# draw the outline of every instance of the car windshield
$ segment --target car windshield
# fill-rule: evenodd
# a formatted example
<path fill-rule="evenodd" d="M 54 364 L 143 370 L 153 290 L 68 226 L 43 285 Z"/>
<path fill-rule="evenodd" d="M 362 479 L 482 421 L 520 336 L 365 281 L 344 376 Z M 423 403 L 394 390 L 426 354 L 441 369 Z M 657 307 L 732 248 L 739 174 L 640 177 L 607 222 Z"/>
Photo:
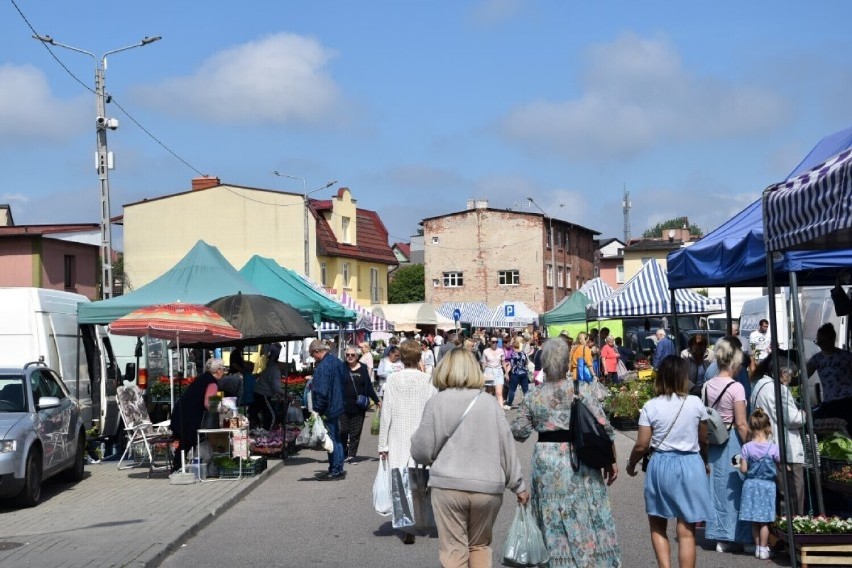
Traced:
<path fill-rule="evenodd" d="M 8 375 L 4 374 L 0 376 L 0 412 L 27 412 L 27 405 L 25 395 L 26 391 L 24 387 L 24 377 L 20 374 L 16 374 Z"/>

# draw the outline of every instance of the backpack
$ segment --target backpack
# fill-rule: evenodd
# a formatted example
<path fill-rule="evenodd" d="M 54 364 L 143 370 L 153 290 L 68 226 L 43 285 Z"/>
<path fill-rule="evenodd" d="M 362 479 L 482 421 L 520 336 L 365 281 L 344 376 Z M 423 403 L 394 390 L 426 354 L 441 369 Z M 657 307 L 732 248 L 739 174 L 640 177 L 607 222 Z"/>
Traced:
<path fill-rule="evenodd" d="M 726 443 L 729 437 L 729 433 L 730 425 L 725 424 L 720 415 L 715 409 L 715 406 L 730 386 L 737 382 L 732 380 L 723 389 L 712 405 L 707 405 L 707 396 L 706 392 L 707 386 L 707 382 L 703 387 L 702 392 L 702 396 L 707 412 L 709 416 L 707 421 L 708 431 L 708 443 L 714 445 L 721 445 Z"/>

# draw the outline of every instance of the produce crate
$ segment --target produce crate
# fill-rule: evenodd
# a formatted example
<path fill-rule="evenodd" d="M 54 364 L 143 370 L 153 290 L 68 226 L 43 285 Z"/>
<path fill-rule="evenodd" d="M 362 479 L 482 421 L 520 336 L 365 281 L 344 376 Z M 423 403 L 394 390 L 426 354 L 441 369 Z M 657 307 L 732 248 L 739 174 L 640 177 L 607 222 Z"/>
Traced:
<path fill-rule="evenodd" d="M 242 477 L 252 477 L 258 475 L 267 469 L 267 461 L 266 457 L 260 456 L 253 456 L 242 461 Z M 240 477 L 240 469 L 238 468 L 218 468 L 218 474 L 221 479 L 235 479 Z"/>

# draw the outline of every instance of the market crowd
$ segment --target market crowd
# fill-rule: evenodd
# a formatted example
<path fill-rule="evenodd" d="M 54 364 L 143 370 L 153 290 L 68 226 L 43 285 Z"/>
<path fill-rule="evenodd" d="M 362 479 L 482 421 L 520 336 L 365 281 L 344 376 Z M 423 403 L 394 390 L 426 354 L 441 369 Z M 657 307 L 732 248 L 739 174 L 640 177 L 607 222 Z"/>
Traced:
<path fill-rule="evenodd" d="M 571 441 L 573 404 L 577 399 L 603 428 L 615 454 L 615 434 L 604 409 L 608 385 L 636 379 L 628 374 L 638 365 L 637 355 L 604 328 L 570 337 L 565 333 L 545 341 L 537 331 L 475 330 L 468 339 L 455 332 L 390 338 L 389 342 L 349 344 L 341 350 L 323 340 L 313 340 L 306 349 L 315 365 L 306 395 L 309 410 L 322 417 L 330 441 L 328 470 L 317 475 L 318 481 L 344 481 L 347 465 L 357 464 L 361 433 L 368 408 L 377 411 L 379 468 L 391 472 L 387 490 L 397 503 L 412 499 L 406 482 L 419 465 L 428 467 L 429 496 L 442 566 L 491 566 L 494 523 L 507 488 L 530 513 L 552 566 L 618 567 L 623 563 L 606 487 L 619 478 L 618 460 L 601 468 L 577 460 Z M 789 388 L 798 371 L 782 353 L 772 353 L 767 337 L 749 337 L 752 357 L 745 356 L 738 336 L 726 336 L 710 346 L 702 334 L 694 335 L 680 354 L 663 328 L 656 333 L 655 353 L 647 365 L 653 369 L 653 396 L 640 410 L 636 443 L 623 463 L 628 476 L 644 473 L 644 493 L 652 546 L 659 566 L 670 566 L 669 518 L 676 524 L 678 566 L 695 566 L 697 526 L 704 525 L 705 540 L 715 541 L 718 553 L 744 552 L 762 560 L 770 557 L 768 527 L 788 503 L 795 515 L 805 512 L 803 414 Z M 807 362 L 807 375 L 819 371 L 823 387 L 822 416 L 846 419 L 852 400 L 852 355 L 835 347 L 834 329 L 827 323 L 818 333 L 820 352 Z M 252 422 L 264 427 L 286 420 L 286 411 L 274 404 L 281 396 L 277 348 L 271 347 L 264 371 L 255 379 Z M 184 394 L 176 410 L 195 423 L 207 400 L 232 373 L 250 374 L 238 357 L 228 366 L 220 359 L 211 359 L 201 380 Z M 405 544 L 413 544 L 424 528 L 394 507 L 389 513 Z M 514 444 L 535 436 L 531 477 L 524 479 Z M 779 430 L 785 432 L 788 468 L 780 469 Z M 193 432 L 178 432 L 182 447 L 194 443 Z M 777 391 L 785 423 L 780 430 L 775 413 Z M 779 377 L 772 377 L 773 358 L 782 357 Z"/>

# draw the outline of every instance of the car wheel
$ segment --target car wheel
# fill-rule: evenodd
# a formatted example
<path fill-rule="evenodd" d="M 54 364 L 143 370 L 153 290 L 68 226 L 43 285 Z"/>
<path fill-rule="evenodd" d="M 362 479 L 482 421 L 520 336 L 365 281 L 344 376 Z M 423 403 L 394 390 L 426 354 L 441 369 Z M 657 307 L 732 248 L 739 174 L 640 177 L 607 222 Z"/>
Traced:
<path fill-rule="evenodd" d="M 41 488 L 43 472 L 43 466 L 41 452 L 37 449 L 33 448 L 29 452 L 27 456 L 24 487 L 16 497 L 16 503 L 24 507 L 33 507 L 39 503 L 41 495 Z"/>
<path fill-rule="evenodd" d="M 82 480 L 84 476 L 84 470 L 86 446 L 86 442 L 85 433 L 81 431 L 78 435 L 77 446 L 74 460 L 70 467 L 63 471 L 62 476 L 64 480 L 72 482 L 78 482 Z"/>

